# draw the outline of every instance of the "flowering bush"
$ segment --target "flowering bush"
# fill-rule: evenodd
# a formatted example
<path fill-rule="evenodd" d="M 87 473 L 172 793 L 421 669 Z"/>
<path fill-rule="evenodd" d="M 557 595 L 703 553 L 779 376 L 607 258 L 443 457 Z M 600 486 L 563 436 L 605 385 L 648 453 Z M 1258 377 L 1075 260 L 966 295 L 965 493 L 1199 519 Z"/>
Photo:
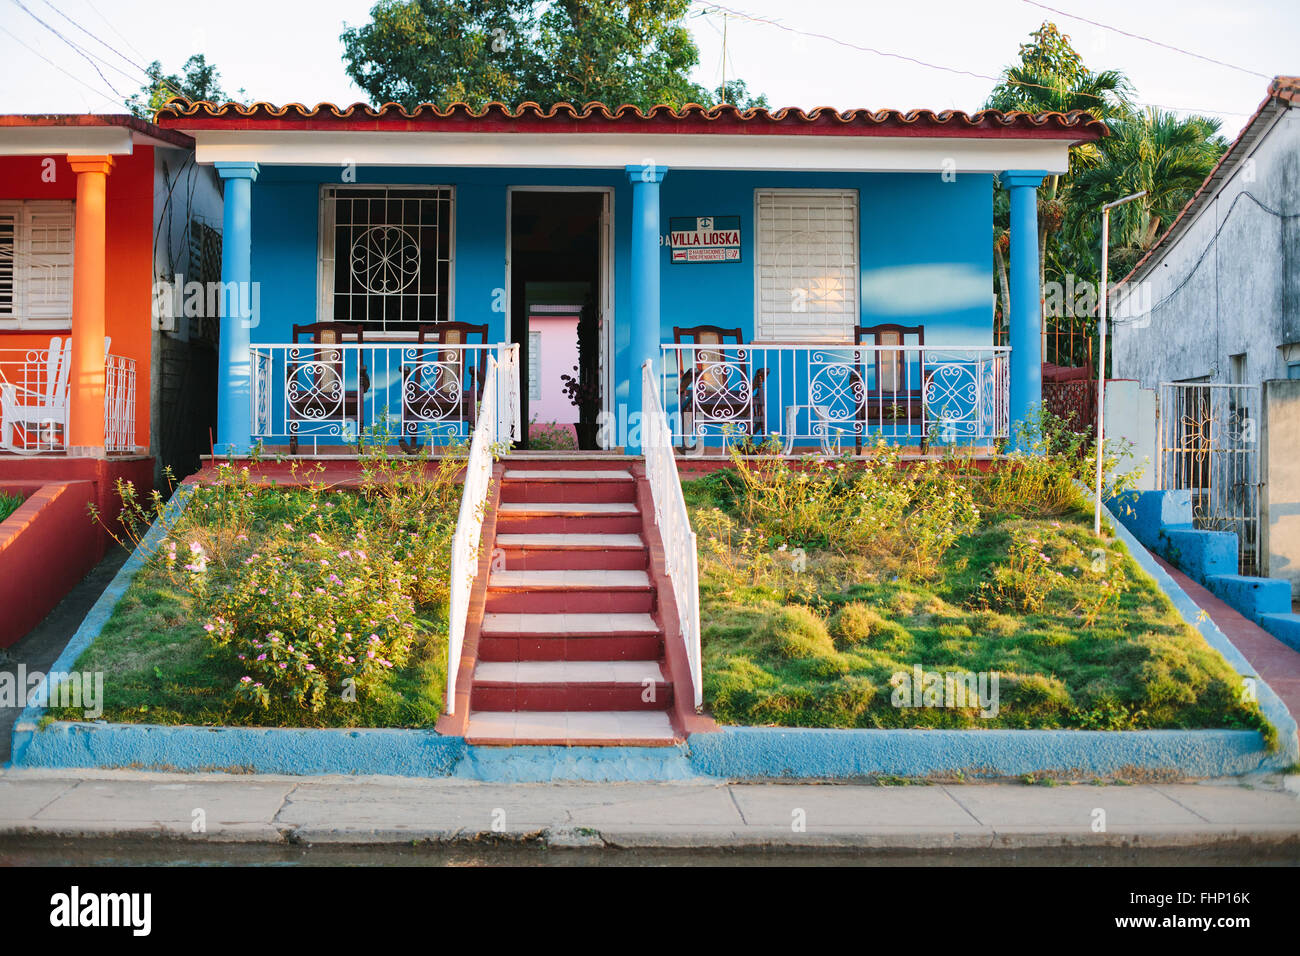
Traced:
<path fill-rule="evenodd" d="M 330 489 L 319 480 L 320 471 L 302 473 L 293 465 L 294 487 L 280 488 L 258 482 L 247 466 L 220 463 L 213 480 L 184 491 L 191 497 L 178 520 L 168 520 L 160 499 L 154 499 L 153 516 L 163 521 L 166 533 L 148 558 L 189 601 L 209 640 L 237 663 L 240 677 L 232 689 L 235 699 L 266 708 L 285 702 L 319 713 L 332 701 L 348 701 L 375 688 L 409 660 L 414 645 L 431 630 L 420 617 L 439 616 L 448 599 L 450 548 L 460 496 L 460 459 L 448 454 L 431 463 L 426 456 L 390 456 L 383 435 L 364 443 L 360 479 L 355 490 Z M 137 518 L 127 531 L 136 544 L 147 515 L 127 488 L 123 497 L 126 513 Z"/>
<path fill-rule="evenodd" d="M 281 690 L 298 704 L 319 711 L 330 693 L 353 694 L 369 690 L 386 672 L 405 663 L 416 634 L 415 607 L 411 594 L 413 578 L 392 555 L 364 551 L 364 538 L 358 533 L 350 548 L 339 549 L 314 532 L 303 545 L 278 544 L 271 553 L 254 552 L 245 561 L 245 570 L 209 602 L 210 620 L 203 626 L 217 646 L 230 647 L 246 671 L 235 690 L 240 697 L 267 707 L 273 690 Z"/>

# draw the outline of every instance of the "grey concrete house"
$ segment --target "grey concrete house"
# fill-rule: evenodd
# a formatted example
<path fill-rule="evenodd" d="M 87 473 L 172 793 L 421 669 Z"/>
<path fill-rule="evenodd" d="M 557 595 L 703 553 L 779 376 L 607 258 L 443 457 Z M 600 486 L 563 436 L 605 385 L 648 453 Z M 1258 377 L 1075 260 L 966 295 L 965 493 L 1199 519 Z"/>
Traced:
<path fill-rule="evenodd" d="M 1113 375 L 1158 390 L 1159 442 L 1156 481 L 1159 488 L 1192 488 L 1197 526 L 1237 531 L 1243 572 L 1300 580 L 1300 77 L 1279 76 L 1272 81 L 1266 99 L 1161 240 L 1116 287 L 1113 300 Z"/>

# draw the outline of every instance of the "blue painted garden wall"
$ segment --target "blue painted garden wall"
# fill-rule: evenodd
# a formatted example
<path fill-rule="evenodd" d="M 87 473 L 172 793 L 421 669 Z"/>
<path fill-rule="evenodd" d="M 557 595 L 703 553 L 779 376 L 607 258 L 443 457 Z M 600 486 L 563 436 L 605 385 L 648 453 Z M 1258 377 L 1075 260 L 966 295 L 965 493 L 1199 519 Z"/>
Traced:
<path fill-rule="evenodd" d="M 674 325 L 715 324 L 743 329 L 748 341 L 753 335 L 755 230 L 753 193 L 758 188 L 856 188 L 859 195 L 862 324 L 925 324 L 927 345 L 992 343 L 991 175 L 967 174 L 947 183 L 937 174 L 887 174 L 670 171 L 661 186 L 661 220 L 664 233 L 672 216 L 741 216 L 743 260 L 738 263 L 670 264 L 668 248 L 661 249 L 661 314 L 665 340 Z M 616 399 L 627 401 L 627 383 L 635 372 L 628 354 L 628 313 L 631 188 L 622 170 L 590 170 L 363 168 L 356 173 L 357 184 L 434 184 L 456 186 L 454 301 L 455 319 L 488 324 L 498 341 L 507 339 L 507 316 L 492 307 L 505 283 L 507 186 L 614 186 Z M 289 342 L 292 325 L 316 320 L 318 203 L 321 184 L 341 184 L 341 167 L 264 167 L 253 187 L 252 279 L 261 283 L 261 323 L 252 331 L 252 342 Z"/>

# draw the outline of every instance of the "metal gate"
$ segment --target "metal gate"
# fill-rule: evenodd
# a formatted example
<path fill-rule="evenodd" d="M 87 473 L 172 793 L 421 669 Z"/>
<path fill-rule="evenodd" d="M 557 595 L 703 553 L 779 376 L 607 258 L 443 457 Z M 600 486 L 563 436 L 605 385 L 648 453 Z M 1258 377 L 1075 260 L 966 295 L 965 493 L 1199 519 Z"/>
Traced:
<path fill-rule="evenodd" d="M 1158 467 L 1158 487 L 1163 490 L 1191 489 L 1194 525 L 1199 529 L 1233 531 L 1238 535 L 1239 573 L 1249 575 L 1259 574 L 1259 415 L 1261 408 L 1261 393 L 1259 385 L 1195 383 L 1160 383 L 1160 447 Z"/>

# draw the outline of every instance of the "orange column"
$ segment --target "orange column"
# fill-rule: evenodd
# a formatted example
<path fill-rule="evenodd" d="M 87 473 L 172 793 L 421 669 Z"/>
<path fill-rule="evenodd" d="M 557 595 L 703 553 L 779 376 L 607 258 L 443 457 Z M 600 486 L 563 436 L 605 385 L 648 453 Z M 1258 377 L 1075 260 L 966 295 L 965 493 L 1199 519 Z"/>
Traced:
<path fill-rule="evenodd" d="M 111 156 L 68 156 L 69 167 L 77 174 L 72 321 L 72 351 L 69 384 L 70 413 L 68 451 L 75 455 L 103 456 L 105 444 L 104 396 L 105 392 L 105 362 L 104 341 L 106 330 L 106 187 L 113 160 Z"/>

